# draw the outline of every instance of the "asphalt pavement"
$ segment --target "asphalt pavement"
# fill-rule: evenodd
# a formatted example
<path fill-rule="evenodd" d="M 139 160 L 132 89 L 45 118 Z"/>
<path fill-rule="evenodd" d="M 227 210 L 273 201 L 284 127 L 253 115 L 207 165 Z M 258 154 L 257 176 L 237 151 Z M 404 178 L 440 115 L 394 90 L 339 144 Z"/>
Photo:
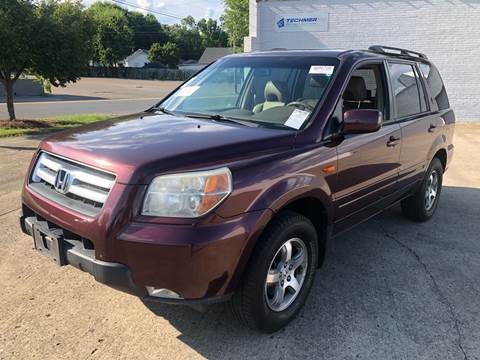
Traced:
<path fill-rule="evenodd" d="M 431 221 L 420 224 L 403 219 L 398 205 L 339 237 L 329 244 L 326 263 L 317 273 L 311 294 L 298 318 L 280 332 L 270 335 L 258 334 L 239 325 L 222 305 L 213 306 L 203 314 L 182 306 L 164 305 L 146 306 L 138 299 L 96 283 L 92 277 L 71 267 L 59 268 L 32 249 L 32 239 L 20 233 L 17 217 L 21 185 L 27 165 L 38 142 L 38 138 L 0 139 L 0 217 L 2 221 L 0 238 L 0 359 L 117 359 L 193 359 L 197 358 L 220 359 L 460 359 L 480 359 L 480 172 L 480 125 L 458 125 L 455 137 L 456 152 L 454 160 L 446 175 L 437 213 Z"/>
<path fill-rule="evenodd" d="M 182 82 L 170 81 L 158 81 L 123 79 L 99 78 L 82 78 L 76 83 L 70 84 L 63 88 L 53 88 L 52 93 L 44 96 L 30 97 L 16 97 L 15 104 L 16 116 L 20 119 L 34 119 L 79 114 L 102 114 L 123 115 L 137 112 L 147 109 L 158 102 L 173 89 Z M 0 98 L 0 119 L 6 119 L 8 115 L 5 100 Z"/>

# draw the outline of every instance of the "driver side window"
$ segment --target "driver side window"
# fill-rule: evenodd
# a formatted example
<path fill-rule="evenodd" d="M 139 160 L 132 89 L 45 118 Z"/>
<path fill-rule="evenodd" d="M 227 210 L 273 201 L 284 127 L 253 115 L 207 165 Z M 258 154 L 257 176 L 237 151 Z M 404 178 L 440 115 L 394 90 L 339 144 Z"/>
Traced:
<path fill-rule="evenodd" d="M 332 117 L 337 129 L 341 128 L 343 121 L 343 116 L 346 111 L 357 109 L 373 109 L 381 111 L 385 119 L 387 118 L 386 99 L 386 95 L 384 83 L 384 73 L 382 64 L 369 64 L 358 68 L 354 70 L 348 82 L 343 94 L 336 107 Z"/>

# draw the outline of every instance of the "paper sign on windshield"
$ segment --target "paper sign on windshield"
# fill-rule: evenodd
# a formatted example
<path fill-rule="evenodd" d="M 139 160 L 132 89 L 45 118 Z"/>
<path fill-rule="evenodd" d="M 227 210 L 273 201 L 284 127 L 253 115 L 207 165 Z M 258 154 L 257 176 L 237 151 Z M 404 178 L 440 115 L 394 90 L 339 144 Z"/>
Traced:
<path fill-rule="evenodd" d="M 309 74 L 313 74 L 330 76 L 332 75 L 334 68 L 334 66 L 316 65 L 312 65 L 310 68 Z"/>
<path fill-rule="evenodd" d="M 186 87 L 181 88 L 173 95 L 175 96 L 182 97 L 186 97 L 190 96 L 199 89 L 199 86 L 188 86 Z"/>
<path fill-rule="evenodd" d="M 299 129 L 301 128 L 305 121 L 309 116 L 311 112 L 301 110 L 299 109 L 295 109 L 292 113 L 288 119 L 284 124 L 284 125 L 298 130 Z"/>

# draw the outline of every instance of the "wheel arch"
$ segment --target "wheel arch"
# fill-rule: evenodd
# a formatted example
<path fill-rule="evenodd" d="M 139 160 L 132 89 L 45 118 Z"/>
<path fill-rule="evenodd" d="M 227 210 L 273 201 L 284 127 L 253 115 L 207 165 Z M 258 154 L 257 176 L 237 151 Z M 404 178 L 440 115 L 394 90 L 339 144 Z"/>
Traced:
<path fill-rule="evenodd" d="M 274 201 L 270 208 L 274 212 L 274 216 L 270 219 L 269 224 L 275 216 L 285 210 L 293 211 L 305 216 L 310 220 L 315 227 L 319 240 L 324 247 L 331 233 L 331 225 L 333 222 L 333 205 L 331 197 L 323 187 L 308 186 L 295 189 L 285 194 Z M 327 185 L 323 178 L 322 184 Z M 323 257 L 318 258 L 323 260 Z"/>
<path fill-rule="evenodd" d="M 428 153 L 428 160 L 427 165 L 433 158 L 437 157 L 442 163 L 444 171 L 446 169 L 448 153 L 446 149 L 447 149 L 447 140 L 446 135 L 442 134 L 438 136 L 437 136 L 430 149 Z"/>
<path fill-rule="evenodd" d="M 304 191 L 291 198 L 287 201 L 280 201 L 283 199 L 278 199 L 278 203 L 272 204 L 273 208 L 268 210 L 263 220 L 264 224 L 261 228 L 256 230 L 254 234 L 250 239 L 242 254 L 242 258 L 239 263 L 240 265 L 234 277 L 235 280 L 229 285 L 229 290 L 234 290 L 242 277 L 245 270 L 258 244 L 258 241 L 274 220 L 282 211 L 288 210 L 296 212 L 308 218 L 312 223 L 317 233 L 319 241 L 318 265 L 321 266 L 325 257 L 325 251 L 327 242 L 331 235 L 331 230 L 332 212 L 325 201 L 326 195 L 322 190 L 316 189 L 304 189 Z"/>
<path fill-rule="evenodd" d="M 263 214 L 261 218 L 257 223 L 246 244 L 242 253 L 236 270 L 230 283 L 227 288 L 227 292 L 234 291 L 240 282 L 246 269 L 257 246 L 259 240 L 275 218 L 279 214 L 284 210 L 288 210 L 295 211 L 307 217 L 314 224 L 319 240 L 319 266 L 324 259 L 326 243 L 331 233 L 331 227 L 330 225 L 333 221 L 333 205 L 328 186 L 324 178 L 320 179 L 310 176 L 305 176 L 301 178 L 290 178 L 276 184 L 260 197 L 250 209 L 252 211 L 261 211 Z M 304 184 L 304 186 L 298 186 L 298 184 Z M 287 181 L 290 180 L 295 179 L 295 181 Z"/>
<path fill-rule="evenodd" d="M 325 251 L 327 242 L 330 236 L 331 228 L 327 209 L 321 200 L 312 196 L 306 196 L 294 200 L 285 205 L 279 212 L 286 210 L 292 211 L 300 214 L 308 218 L 312 223 L 316 230 L 319 242 L 318 267 L 322 266 L 325 256 Z"/>
<path fill-rule="evenodd" d="M 446 170 L 447 162 L 447 151 L 443 148 L 438 149 L 432 158 L 438 158 L 442 164 L 443 169 L 444 171 Z"/>

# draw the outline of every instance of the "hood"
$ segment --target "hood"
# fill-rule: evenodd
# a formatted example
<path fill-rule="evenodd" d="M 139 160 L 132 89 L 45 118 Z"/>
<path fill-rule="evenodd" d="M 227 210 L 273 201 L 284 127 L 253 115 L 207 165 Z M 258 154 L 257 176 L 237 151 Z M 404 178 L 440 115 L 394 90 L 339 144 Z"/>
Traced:
<path fill-rule="evenodd" d="M 179 169 L 188 169 L 212 166 L 221 166 L 229 161 L 254 155 L 252 154 L 293 146 L 295 135 L 295 131 L 249 127 L 238 124 L 211 121 L 207 119 L 196 119 L 160 114 L 143 113 L 100 122 L 65 131 L 49 137 L 42 141 L 40 148 L 76 161 L 115 173 L 119 182 L 134 184 L 147 184 L 156 174 Z"/>

